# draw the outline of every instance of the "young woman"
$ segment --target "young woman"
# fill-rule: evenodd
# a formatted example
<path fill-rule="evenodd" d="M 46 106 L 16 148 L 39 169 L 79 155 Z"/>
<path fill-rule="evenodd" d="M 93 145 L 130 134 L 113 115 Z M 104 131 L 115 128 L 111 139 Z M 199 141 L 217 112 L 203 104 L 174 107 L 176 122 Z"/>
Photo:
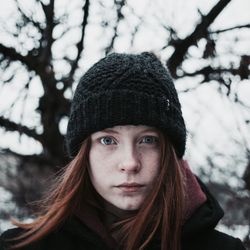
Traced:
<path fill-rule="evenodd" d="M 224 212 L 204 185 L 193 175 L 183 157 L 185 150 L 186 130 L 177 93 L 169 73 L 154 54 L 145 52 L 137 55 L 114 53 L 101 60 L 89 69 L 79 82 L 73 99 L 66 137 L 67 148 L 72 160 L 57 179 L 53 188 L 41 205 L 40 215 L 30 224 L 16 223 L 17 228 L 6 231 L 1 238 L 0 249 L 47 250 L 107 250 L 111 249 L 134 250 L 139 249 L 162 250 L 244 250 L 241 241 L 214 229 Z"/>

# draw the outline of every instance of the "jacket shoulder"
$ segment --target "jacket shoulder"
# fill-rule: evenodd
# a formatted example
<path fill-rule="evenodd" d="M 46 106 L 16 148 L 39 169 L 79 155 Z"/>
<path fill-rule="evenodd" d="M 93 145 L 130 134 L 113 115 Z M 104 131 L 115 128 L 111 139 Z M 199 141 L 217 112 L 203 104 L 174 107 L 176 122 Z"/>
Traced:
<path fill-rule="evenodd" d="M 215 230 L 207 231 L 201 235 L 198 235 L 188 242 L 187 240 L 186 243 L 188 244 L 183 246 L 183 250 L 201 250 L 199 249 L 208 250 L 219 250 L 223 249 L 228 250 L 246 250 L 239 238 L 235 238 L 227 234 L 226 234 L 214 229 Z"/>
<path fill-rule="evenodd" d="M 218 243 L 219 248 L 217 249 L 220 249 L 220 247 L 223 247 L 223 249 L 234 250 L 245 250 L 245 248 L 242 243 L 240 239 L 236 238 L 233 237 L 227 234 L 221 232 L 217 230 L 213 230 L 212 236 L 213 240 L 217 245 Z"/>
<path fill-rule="evenodd" d="M 10 245 L 10 241 L 8 241 L 18 236 L 23 230 L 24 229 L 17 228 L 14 228 L 7 230 L 5 232 L 4 231 L 0 237 L 0 250 L 7 250 Z"/>
<path fill-rule="evenodd" d="M 74 226 L 74 231 L 72 232 L 66 228 L 62 227 L 50 233 L 43 238 L 39 240 L 33 242 L 19 249 L 22 250 L 49 250 L 53 249 L 68 250 L 90 250 L 88 249 L 95 250 L 107 250 L 108 248 L 94 232 L 89 231 L 84 227 L 80 229 L 76 225 L 72 225 Z M 18 236 L 25 231 L 24 229 L 18 228 L 13 228 L 15 229 L 10 229 L 4 232 L 0 237 L 0 250 L 10 250 L 10 246 L 14 243 L 7 239 L 12 239 Z"/>

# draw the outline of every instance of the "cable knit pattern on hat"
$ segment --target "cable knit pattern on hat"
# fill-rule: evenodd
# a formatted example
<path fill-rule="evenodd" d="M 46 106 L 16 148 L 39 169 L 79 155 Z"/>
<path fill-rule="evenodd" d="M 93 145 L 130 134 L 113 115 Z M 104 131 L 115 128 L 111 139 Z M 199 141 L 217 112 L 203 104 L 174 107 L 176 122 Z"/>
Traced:
<path fill-rule="evenodd" d="M 83 140 L 87 138 L 91 133 L 118 125 L 146 125 L 155 127 L 165 132 L 174 146 L 178 157 L 182 158 L 185 150 L 186 136 L 186 130 L 177 93 L 170 75 L 167 70 L 161 63 L 157 57 L 151 53 L 145 52 L 137 55 L 113 53 L 102 59 L 91 67 L 83 76 L 80 80 L 75 92 L 71 108 L 66 138 L 67 148 L 70 156 L 74 157 L 77 153 Z"/>

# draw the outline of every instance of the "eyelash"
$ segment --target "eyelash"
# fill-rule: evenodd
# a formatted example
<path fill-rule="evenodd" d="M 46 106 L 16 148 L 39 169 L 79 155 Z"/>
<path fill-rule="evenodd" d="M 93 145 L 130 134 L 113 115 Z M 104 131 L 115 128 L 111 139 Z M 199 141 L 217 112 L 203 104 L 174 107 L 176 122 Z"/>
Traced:
<path fill-rule="evenodd" d="M 139 143 L 142 144 L 140 143 L 151 144 L 155 144 L 159 142 L 159 141 L 158 137 L 154 136 L 144 136 L 140 141 Z M 116 142 L 113 138 L 109 136 L 105 136 L 105 137 L 100 138 L 100 143 L 104 145 L 112 145 L 116 144 Z M 105 139 L 109 139 L 110 140 L 110 144 L 106 144 L 104 141 Z M 145 139 L 147 139 L 150 138 L 151 140 L 151 142 L 146 142 Z"/>

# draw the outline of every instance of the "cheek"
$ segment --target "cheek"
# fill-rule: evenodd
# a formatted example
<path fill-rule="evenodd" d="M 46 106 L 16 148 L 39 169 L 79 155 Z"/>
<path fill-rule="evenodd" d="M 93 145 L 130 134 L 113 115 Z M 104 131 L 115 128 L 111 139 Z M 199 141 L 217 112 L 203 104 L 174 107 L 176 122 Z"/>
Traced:
<path fill-rule="evenodd" d="M 160 155 L 159 151 L 149 151 L 151 152 L 147 152 L 143 157 L 142 156 L 143 162 L 142 164 L 152 178 L 157 176 L 159 174 L 160 170 Z"/>
<path fill-rule="evenodd" d="M 103 192 L 105 192 L 109 185 L 109 175 L 108 177 L 107 172 L 103 172 L 102 169 L 93 168 L 90 164 L 89 171 L 90 180 L 93 186 L 97 192 L 97 194 L 98 192 L 101 196 Z"/>
<path fill-rule="evenodd" d="M 91 150 L 89 154 L 89 172 L 90 178 L 92 183 L 95 187 L 105 185 L 105 183 L 109 181 L 110 179 L 111 174 L 110 171 L 111 171 L 109 166 L 111 165 L 109 157 L 98 151 L 94 150 Z"/>
<path fill-rule="evenodd" d="M 89 161 L 91 165 L 95 166 L 100 167 L 104 165 L 108 165 L 112 160 L 115 156 L 116 155 L 114 151 L 114 150 L 107 148 L 103 148 L 102 146 L 98 145 L 93 145 L 90 150 L 89 155 Z"/>

